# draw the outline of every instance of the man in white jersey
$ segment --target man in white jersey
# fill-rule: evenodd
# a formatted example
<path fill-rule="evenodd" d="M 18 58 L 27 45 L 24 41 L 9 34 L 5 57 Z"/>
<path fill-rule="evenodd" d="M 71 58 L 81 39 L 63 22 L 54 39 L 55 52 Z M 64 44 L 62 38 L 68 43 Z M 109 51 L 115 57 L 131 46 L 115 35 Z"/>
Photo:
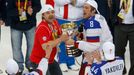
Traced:
<path fill-rule="evenodd" d="M 90 52 L 92 52 L 96 50 L 102 50 L 102 48 L 101 48 L 104 42 L 108 41 L 112 42 L 112 36 L 107 24 L 106 20 L 105 19 L 102 15 L 99 14 L 98 9 L 98 5 L 95 0 L 89 0 L 85 2 L 83 8 L 83 14 L 84 20 L 82 29 L 84 30 L 82 31 L 84 40 L 80 41 L 79 41 L 78 45 L 75 46 L 77 47 L 85 52 L 85 51 Z M 81 69 L 79 73 L 79 75 L 83 75 L 84 74 L 83 70 L 84 72 L 84 67 L 86 67 L 85 58 L 84 59 L 82 62 Z"/>
<path fill-rule="evenodd" d="M 85 71 L 85 75 L 118 75 L 116 74 L 121 75 L 122 75 L 123 71 L 124 65 L 123 59 L 119 57 L 115 57 L 115 47 L 113 43 L 109 42 L 105 42 L 103 45 L 103 50 L 102 50 L 104 57 L 104 58 L 101 62 L 97 63 L 92 63 L 94 58 L 93 57 L 95 56 L 90 55 L 87 53 L 85 53 L 85 57 L 87 58 L 88 62 L 88 66 L 87 66 Z"/>

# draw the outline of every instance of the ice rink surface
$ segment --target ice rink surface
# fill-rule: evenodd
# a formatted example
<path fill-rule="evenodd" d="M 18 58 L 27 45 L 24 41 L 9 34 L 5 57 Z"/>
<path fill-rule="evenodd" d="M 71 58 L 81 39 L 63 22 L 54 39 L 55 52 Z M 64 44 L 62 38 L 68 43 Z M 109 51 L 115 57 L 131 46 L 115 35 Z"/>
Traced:
<path fill-rule="evenodd" d="M 12 53 L 11 42 L 10 27 L 8 27 L 2 26 L 1 29 L 1 34 L 0 49 L 0 68 L 3 72 L 2 74 L 0 71 L 0 75 L 6 75 L 5 70 L 6 66 L 5 68 L 7 60 L 10 58 L 12 58 Z M 128 70 L 130 66 L 129 53 L 129 49 L 127 45 L 126 49 L 127 49 L 125 56 L 126 54 L 126 59 L 125 62 L 126 60 L 126 64 L 127 70 Z M 68 72 L 63 72 L 63 75 L 78 75 L 78 72 L 80 71 L 73 71 L 69 70 Z M 25 36 L 23 36 L 23 40 L 22 49 L 24 56 L 26 52 L 26 43 Z M 37 16 L 38 23 L 39 23 L 41 19 L 40 14 L 40 12 Z M 81 57 L 77 58 L 76 58 L 79 63 L 81 62 Z M 27 69 L 25 69 L 24 72 L 25 74 L 27 71 Z M 41 0 L 41 2 L 42 4 L 46 2 L 42 2 L 44 0 Z M 80 67 L 79 64 L 78 66 Z"/>

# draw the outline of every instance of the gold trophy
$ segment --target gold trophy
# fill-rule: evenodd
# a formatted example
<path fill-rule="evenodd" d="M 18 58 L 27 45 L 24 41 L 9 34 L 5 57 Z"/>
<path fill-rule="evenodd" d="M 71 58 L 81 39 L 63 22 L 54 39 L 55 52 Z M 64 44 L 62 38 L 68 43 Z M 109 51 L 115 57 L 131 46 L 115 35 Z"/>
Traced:
<path fill-rule="evenodd" d="M 75 35 L 77 30 L 77 25 L 73 22 L 69 22 L 71 23 L 66 23 L 61 25 L 63 33 L 64 34 L 68 34 L 69 38 L 68 42 L 69 41 L 70 42 L 75 41 L 73 39 Z M 67 44 L 65 41 L 66 45 L 66 51 L 68 56 L 71 57 L 75 57 L 75 56 L 78 51 L 77 52 L 77 48 L 75 48 L 74 43 L 70 45 L 71 44 Z"/>

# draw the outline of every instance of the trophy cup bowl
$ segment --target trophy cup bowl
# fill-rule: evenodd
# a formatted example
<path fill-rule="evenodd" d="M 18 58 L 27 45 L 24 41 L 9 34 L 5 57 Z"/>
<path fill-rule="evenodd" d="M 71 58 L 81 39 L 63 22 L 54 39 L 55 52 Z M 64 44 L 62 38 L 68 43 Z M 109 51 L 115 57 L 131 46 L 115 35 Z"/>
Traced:
<path fill-rule="evenodd" d="M 61 25 L 63 33 L 64 34 L 68 34 L 69 38 L 69 42 L 70 40 L 75 41 L 73 39 L 77 30 L 77 25 L 75 23 L 71 22 L 72 23 L 65 23 Z M 79 49 L 78 49 L 74 46 L 74 42 L 73 44 L 69 45 L 71 44 L 66 44 L 66 50 L 67 56 L 71 57 L 75 57 L 79 56 L 80 52 L 79 54 Z M 65 43 L 66 43 L 66 42 L 65 41 Z"/>

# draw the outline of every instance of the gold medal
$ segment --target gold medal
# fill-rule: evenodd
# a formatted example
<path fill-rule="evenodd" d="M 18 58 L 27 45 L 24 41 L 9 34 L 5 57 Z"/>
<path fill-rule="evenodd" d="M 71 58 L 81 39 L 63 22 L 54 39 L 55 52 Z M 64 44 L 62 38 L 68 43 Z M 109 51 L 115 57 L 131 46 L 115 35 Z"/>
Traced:
<path fill-rule="evenodd" d="M 52 35 L 54 40 L 58 38 L 57 30 L 54 29 L 52 32 Z"/>
<path fill-rule="evenodd" d="M 52 25 L 48 24 L 49 28 L 52 30 L 52 34 L 53 40 L 57 39 L 58 37 L 58 31 L 57 31 L 55 26 L 53 25 L 55 24 L 50 24 Z"/>
<path fill-rule="evenodd" d="M 58 37 L 58 30 L 57 32 L 55 25 L 54 27 L 54 23 L 52 27 L 52 25 L 50 26 L 49 24 L 50 29 L 52 30 L 52 34 L 53 40 L 56 40 Z M 57 48 L 57 52 L 60 52 L 59 44 L 55 47 Z"/>

